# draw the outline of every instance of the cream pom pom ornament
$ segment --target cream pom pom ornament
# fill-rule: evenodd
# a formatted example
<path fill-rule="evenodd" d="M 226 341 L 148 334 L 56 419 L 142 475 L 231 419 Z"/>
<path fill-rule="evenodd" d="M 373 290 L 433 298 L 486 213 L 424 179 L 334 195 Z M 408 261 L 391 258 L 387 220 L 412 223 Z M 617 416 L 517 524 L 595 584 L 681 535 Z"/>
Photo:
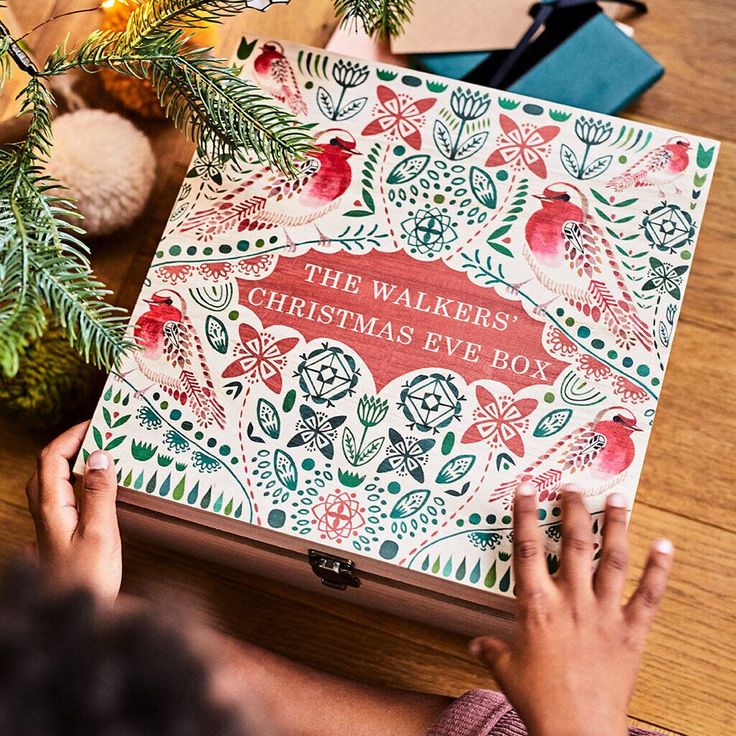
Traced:
<path fill-rule="evenodd" d="M 47 173 L 67 188 L 66 194 L 75 200 L 79 211 L 84 217 L 83 226 L 90 236 L 106 235 L 128 226 L 140 215 L 151 193 L 156 169 L 155 157 L 147 137 L 131 123 L 120 115 L 99 110 L 85 109 L 63 115 L 53 121 L 53 144 L 49 160 L 45 167 Z"/>

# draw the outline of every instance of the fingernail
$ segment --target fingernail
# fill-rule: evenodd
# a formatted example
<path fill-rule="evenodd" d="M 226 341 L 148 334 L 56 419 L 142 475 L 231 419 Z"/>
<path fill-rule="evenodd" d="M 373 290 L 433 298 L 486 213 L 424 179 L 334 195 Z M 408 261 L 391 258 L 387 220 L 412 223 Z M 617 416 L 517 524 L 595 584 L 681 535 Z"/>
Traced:
<path fill-rule="evenodd" d="M 535 494 L 535 488 L 533 484 L 526 482 L 522 482 L 517 488 L 518 495 L 527 497 Z"/>
<path fill-rule="evenodd" d="M 673 553 L 674 549 L 673 543 L 668 539 L 661 539 L 656 541 L 654 545 L 655 550 L 663 554 L 669 555 Z"/>
<path fill-rule="evenodd" d="M 567 484 L 563 487 L 563 491 L 569 493 L 582 494 L 582 488 L 575 484 Z"/>
<path fill-rule="evenodd" d="M 477 639 L 470 641 L 469 647 L 469 651 L 472 656 L 477 657 L 481 654 L 482 648 L 480 643 Z"/>
<path fill-rule="evenodd" d="M 99 451 L 94 451 L 89 457 L 87 461 L 87 468 L 91 470 L 106 470 L 109 466 L 109 457 L 105 452 Z"/>
<path fill-rule="evenodd" d="M 607 501 L 609 507 L 616 508 L 626 508 L 626 501 L 623 495 L 619 493 L 613 493 L 608 496 Z"/>

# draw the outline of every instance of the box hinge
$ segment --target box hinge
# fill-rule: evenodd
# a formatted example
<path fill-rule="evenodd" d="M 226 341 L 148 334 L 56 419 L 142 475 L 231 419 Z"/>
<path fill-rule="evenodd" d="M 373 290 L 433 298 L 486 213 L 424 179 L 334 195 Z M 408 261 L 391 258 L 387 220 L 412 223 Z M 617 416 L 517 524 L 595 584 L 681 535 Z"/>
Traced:
<path fill-rule="evenodd" d="M 360 587 L 360 581 L 354 571 L 354 562 L 348 559 L 337 557 L 315 550 L 309 550 L 308 555 L 310 565 L 313 571 L 325 586 L 343 591 L 348 587 Z"/>

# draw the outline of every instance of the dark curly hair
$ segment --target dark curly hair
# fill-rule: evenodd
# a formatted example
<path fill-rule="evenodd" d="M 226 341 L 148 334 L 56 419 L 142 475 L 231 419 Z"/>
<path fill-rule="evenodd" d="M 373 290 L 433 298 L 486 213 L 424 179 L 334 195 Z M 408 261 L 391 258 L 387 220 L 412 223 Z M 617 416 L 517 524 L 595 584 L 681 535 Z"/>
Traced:
<path fill-rule="evenodd" d="M 13 567 L 0 583 L 0 735 L 5 736 L 250 736 L 235 712 L 212 701 L 208 667 L 173 628 L 159 623 L 150 612 L 139 612 L 118 616 L 104 615 L 89 592 L 81 590 L 54 596 L 44 593 L 37 573 L 25 567 Z"/>

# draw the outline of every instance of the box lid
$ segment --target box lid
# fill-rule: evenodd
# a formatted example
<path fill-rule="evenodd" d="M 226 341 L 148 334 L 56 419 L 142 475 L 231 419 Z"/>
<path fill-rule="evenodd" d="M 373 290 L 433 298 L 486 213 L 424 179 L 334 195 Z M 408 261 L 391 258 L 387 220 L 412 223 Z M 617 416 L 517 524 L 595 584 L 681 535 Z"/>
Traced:
<path fill-rule="evenodd" d="M 296 182 L 251 162 L 244 170 L 201 151 L 192 163 L 131 319 L 131 334 L 139 346 L 108 379 L 80 458 L 100 447 L 114 454 L 120 485 L 181 515 L 188 506 L 243 526 L 249 535 L 259 528 L 288 548 L 315 546 L 373 561 L 382 569 L 422 574 L 429 589 L 448 583 L 511 596 L 511 499 L 517 482 L 528 477 L 537 487 L 549 567 L 557 566 L 560 485 L 573 481 L 582 486 L 598 534 L 606 494 L 615 489 L 633 501 L 708 189 L 717 144 L 709 140 L 382 65 L 374 65 L 287 43 L 257 43 L 241 70 L 314 126 L 319 147 Z M 282 85 L 275 85 L 266 62 L 278 61 Z"/>

